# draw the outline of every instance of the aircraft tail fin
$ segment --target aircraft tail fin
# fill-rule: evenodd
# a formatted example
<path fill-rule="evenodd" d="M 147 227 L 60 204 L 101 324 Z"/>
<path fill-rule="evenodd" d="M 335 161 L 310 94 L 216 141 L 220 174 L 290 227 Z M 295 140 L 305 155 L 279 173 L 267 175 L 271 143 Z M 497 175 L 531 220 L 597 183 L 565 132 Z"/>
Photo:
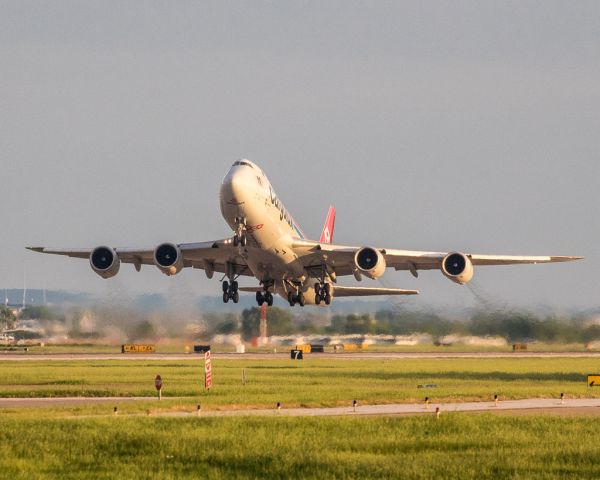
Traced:
<path fill-rule="evenodd" d="M 330 206 L 328 212 L 322 232 L 320 238 L 319 242 L 328 244 L 332 242 L 333 238 L 334 229 L 335 223 L 336 211 L 334 206 Z"/>

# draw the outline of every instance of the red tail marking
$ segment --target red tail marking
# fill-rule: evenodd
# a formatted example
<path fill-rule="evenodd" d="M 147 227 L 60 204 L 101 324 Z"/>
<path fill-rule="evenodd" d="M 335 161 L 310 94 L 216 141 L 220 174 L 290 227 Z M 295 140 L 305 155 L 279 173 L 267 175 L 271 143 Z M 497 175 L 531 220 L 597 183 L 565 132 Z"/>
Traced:
<path fill-rule="evenodd" d="M 320 238 L 319 242 L 328 244 L 332 242 L 334 230 L 336 213 L 334 206 L 330 206 L 322 232 Z"/>

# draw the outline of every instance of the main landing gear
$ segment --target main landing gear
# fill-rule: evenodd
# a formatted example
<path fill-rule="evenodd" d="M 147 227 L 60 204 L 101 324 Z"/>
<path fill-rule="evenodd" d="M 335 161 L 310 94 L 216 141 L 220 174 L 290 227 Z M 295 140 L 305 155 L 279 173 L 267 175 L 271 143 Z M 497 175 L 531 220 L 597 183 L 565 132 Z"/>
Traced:
<path fill-rule="evenodd" d="M 294 292 L 288 292 L 288 300 L 289 304 L 293 307 L 296 303 L 300 305 L 300 306 L 304 306 L 305 304 L 305 300 L 304 295 L 302 291 L 298 290 L 298 291 L 295 295 Z"/>
<path fill-rule="evenodd" d="M 236 227 L 236 231 L 233 238 L 233 243 L 235 247 L 239 245 L 243 247 L 247 246 L 246 223 L 246 217 L 236 217 L 235 221 Z"/>
<path fill-rule="evenodd" d="M 274 286 L 274 282 L 271 280 L 264 280 L 260 283 L 263 285 L 263 292 L 257 291 L 256 294 L 256 299 L 258 306 L 262 306 L 265 302 L 269 306 L 273 306 L 273 294 L 268 289 Z"/>
<path fill-rule="evenodd" d="M 238 282 L 234 280 L 230 283 L 227 281 L 223 281 L 222 285 L 223 293 L 223 302 L 228 304 L 229 299 L 233 300 L 233 303 L 238 303 L 239 301 Z"/>
<path fill-rule="evenodd" d="M 265 302 L 268 306 L 273 306 L 273 296 L 271 292 L 267 291 L 263 292 L 257 291 L 256 294 L 256 299 L 258 306 L 262 306 Z"/>
<path fill-rule="evenodd" d="M 327 283 L 315 283 L 314 289 L 315 291 L 315 304 L 318 305 L 323 301 L 324 301 L 326 305 L 330 305 L 332 300 L 331 293 L 331 284 Z"/>

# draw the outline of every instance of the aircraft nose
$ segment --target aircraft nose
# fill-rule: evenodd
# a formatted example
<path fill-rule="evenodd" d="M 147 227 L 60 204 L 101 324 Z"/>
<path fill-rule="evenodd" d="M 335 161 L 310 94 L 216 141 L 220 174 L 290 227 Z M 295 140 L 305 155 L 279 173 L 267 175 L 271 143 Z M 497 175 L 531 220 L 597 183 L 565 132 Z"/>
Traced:
<path fill-rule="evenodd" d="M 245 197 L 248 193 L 252 178 L 248 168 L 240 167 L 242 168 L 235 168 L 231 170 L 225 179 L 223 186 L 224 186 L 230 199 L 236 202 L 243 202 Z"/>

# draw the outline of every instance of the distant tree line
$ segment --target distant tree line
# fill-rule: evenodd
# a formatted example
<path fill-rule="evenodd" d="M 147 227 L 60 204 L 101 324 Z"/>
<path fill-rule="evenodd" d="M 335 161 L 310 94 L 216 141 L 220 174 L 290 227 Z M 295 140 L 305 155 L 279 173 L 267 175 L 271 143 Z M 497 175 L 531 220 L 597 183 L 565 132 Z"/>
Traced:
<path fill-rule="evenodd" d="M 552 343 L 586 343 L 600 339 L 600 319 L 596 322 L 588 315 L 577 314 L 568 316 L 535 313 L 523 310 L 507 311 L 477 311 L 460 320 L 451 319 L 438 312 L 416 311 L 400 309 L 379 311 L 374 314 L 337 314 L 332 316 L 324 309 L 318 313 L 313 313 L 309 310 L 269 307 L 268 312 L 268 335 L 314 334 L 381 334 L 394 335 L 429 334 L 435 339 L 451 334 L 482 336 L 497 336 L 505 338 L 508 342 L 533 341 Z M 260 334 L 260 310 L 255 307 L 245 309 L 239 313 L 196 312 L 192 317 L 187 316 L 177 319 L 171 313 L 152 314 L 132 308 L 126 309 L 120 308 L 98 307 L 90 309 L 97 323 L 97 330 L 81 331 L 78 320 L 84 316 L 84 310 L 73 308 L 66 310 L 60 307 L 30 306 L 19 313 L 18 318 L 7 308 L 0 308 L 0 327 L 12 327 L 18 319 L 35 319 L 41 322 L 48 321 L 68 322 L 71 326 L 70 334 L 75 337 L 98 336 L 104 327 L 113 325 L 122 329 L 130 340 L 159 337 L 163 335 L 175 337 L 182 335 L 183 326 L 192 322 L 200 326 L 194 335 L 200 338 L 210 338 L 216 334 L 240 334 L 246 341 Z"/>
<path fill-rule="evenodd" d="M 452 334 L 475 336 L 496 336 L 505 338 L 509 342 L 533 340 L 550 343 L 585 343 L 600 339 L 600 325 L 583 316 L 563 317 L 518 311 L 496 312 L 477 312 L 464 320 L 450 320 L 435 313 L 391 311 L 379 311 L 372 317 L 368 315 L 335 315 L 332 320 L 331 330 L 340 333 L 359 333 L 405 335 L 417 333 L 426 333 L 436 337 Z"/>

